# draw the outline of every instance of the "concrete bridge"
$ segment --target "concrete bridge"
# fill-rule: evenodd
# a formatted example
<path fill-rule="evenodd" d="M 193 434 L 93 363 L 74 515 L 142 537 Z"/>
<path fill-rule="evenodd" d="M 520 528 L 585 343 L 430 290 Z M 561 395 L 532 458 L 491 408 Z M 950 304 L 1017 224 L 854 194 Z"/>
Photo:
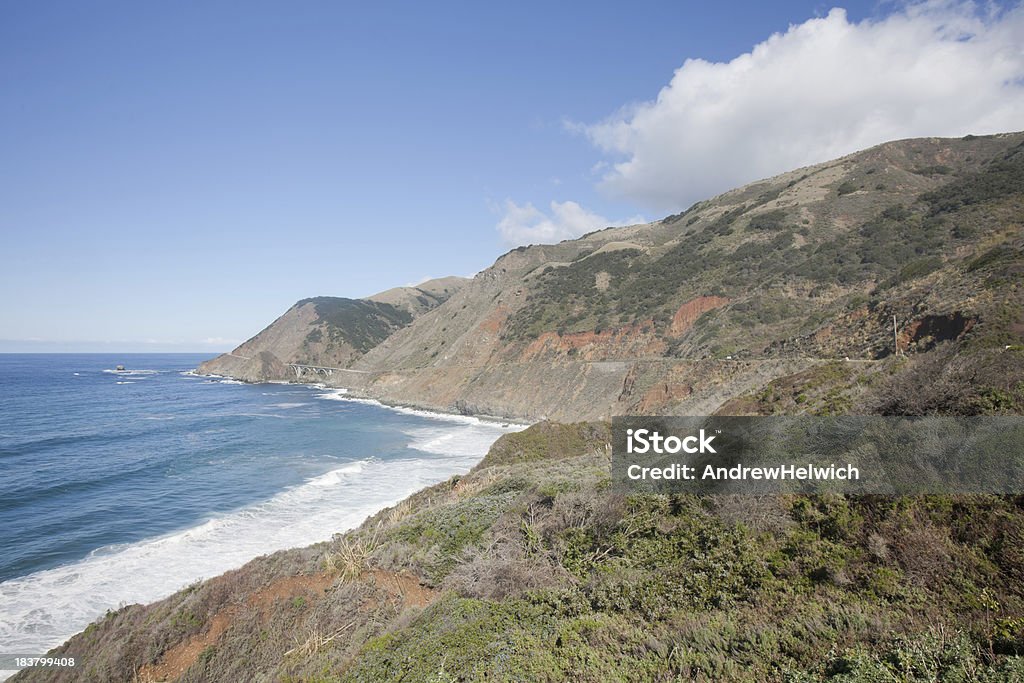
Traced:
<path fill-rule="evenodd" d="M 296 379 L 313 376 L 326 377 L 332 377 L 336 373 L 346 373 L 354 375 L 362 375 L 369 374 L 368 371 L 357 370 L 324 366 L 317 366 L 291 363 L 287 365 L 295 372 Z"/>

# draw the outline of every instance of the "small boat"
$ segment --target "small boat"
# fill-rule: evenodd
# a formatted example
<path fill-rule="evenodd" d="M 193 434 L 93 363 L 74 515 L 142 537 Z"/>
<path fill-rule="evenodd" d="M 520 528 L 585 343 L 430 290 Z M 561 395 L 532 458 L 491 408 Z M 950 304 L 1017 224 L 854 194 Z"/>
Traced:
<path fill-rule="evenodd" d="M 115 371 L 121 372 L 125 371 L 125 366 L 123 365 L 117 365 L 115 369 Z"/>

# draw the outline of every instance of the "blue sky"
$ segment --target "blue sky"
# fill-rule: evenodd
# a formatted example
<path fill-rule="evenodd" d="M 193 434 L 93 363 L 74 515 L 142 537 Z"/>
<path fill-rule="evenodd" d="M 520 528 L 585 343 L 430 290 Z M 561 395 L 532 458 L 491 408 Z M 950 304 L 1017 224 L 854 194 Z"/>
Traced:
<path fill-rule="evenodd" d="M 844 3 L 845 15 L 822 3 L 481 3 L 197 2 L 193 3 L 33 2 L 0 5 L 0 350 L 224 350 L 256 332 L 299 298 L 318 295 L 359 296 L 436 276 L 475 273 L 515 244 L 569 237 L 605 224 L 654 219 L 734 184 L 895 137 L 1009 130 L 1021 117 L 1020 8 L 976 8 L 954 3 L 911 5 Z M 942 69 L 937 89 L 880 88 L 871 74 L 791 73 L 785 60 L 842 65 L 871 54 L 909 74 L 930 48 L 937 57 L 955 43 L 966 47 L 954 60 L 965 84 L 1007 61 L 969 111 L 935 114 L 958 81 Z M 813 87 L 816 77 L 889 113 L 868 127 L 856 110 L 836 132 L 812 131 L 836 104 Z M 693 92 L 708 92 L 722 113 L 720 124 L 697 107 Z M 814 119 L 793 122 L 785 102 L 794 101 Z M 775 146 L 756 148 L 758 130 L 767 131 Z M 800 149 L 802 157 L 776 153 L 779 147 Z"/>

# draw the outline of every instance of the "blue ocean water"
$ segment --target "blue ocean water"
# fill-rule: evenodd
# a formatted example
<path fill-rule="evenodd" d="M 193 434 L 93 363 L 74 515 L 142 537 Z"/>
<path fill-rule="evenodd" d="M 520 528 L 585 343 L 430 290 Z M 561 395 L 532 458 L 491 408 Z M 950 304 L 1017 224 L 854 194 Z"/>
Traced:
<path fill-rule="evenodd" d="M 206 355 L 0 354 L 0 652 L 43 653 L 112 607 L 158 599 L 199 578 L 213 576 L 263 553 L 325 540 L 422 487 L 471 468 L 500 434 L 518 428 L 468 417 L 444 416 L 350 400 L 340 391 L 300 385 L 276 384 L 252 385 L 189 374 Z"/>

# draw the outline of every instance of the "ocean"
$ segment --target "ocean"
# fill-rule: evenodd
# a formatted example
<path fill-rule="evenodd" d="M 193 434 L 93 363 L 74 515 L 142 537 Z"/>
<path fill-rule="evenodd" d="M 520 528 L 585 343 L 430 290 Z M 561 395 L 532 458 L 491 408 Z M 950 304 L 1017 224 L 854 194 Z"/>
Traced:
<path fill-rule="evenodd" d="M 342 391 L 304 385 L 250 384 L 189 373 L 208 355 L 0 354 L 0 653 L 43 654 L 107 611 L 126 604 L 157 600 L 201 578 L 214 576 L 265 553 L 325 540 L 425 486 L 469 470 L 500 435 L 522 427 L 469 417 L 445 416 L 348 399 Z"/>

